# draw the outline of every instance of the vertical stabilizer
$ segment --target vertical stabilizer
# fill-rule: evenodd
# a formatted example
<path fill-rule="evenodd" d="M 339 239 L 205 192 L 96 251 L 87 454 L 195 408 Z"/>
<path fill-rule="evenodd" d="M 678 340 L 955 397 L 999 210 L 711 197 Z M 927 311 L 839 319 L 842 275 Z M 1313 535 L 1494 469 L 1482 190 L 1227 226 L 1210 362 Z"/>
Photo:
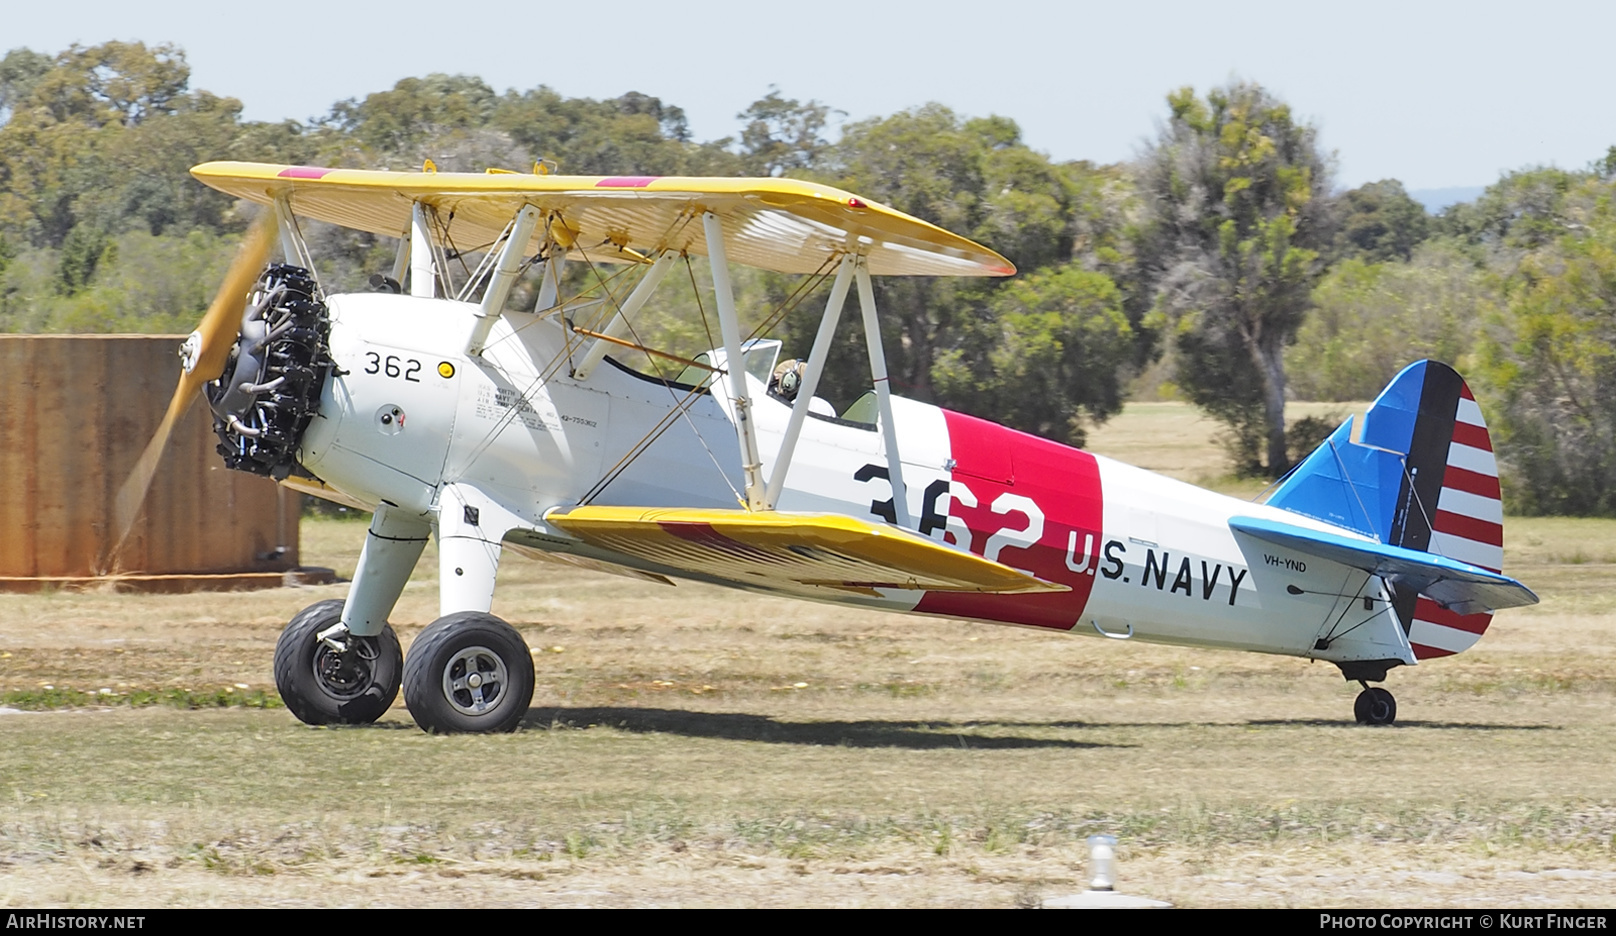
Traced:
<path fill-rule="evenodd" d="M 1296 468 L 1269 498 L 1268 504 L 1352 529 L 1388 544 L 1447 557 L 1496 572 L 1502 568 L 1502 510 L 1497 467 L 1484 417 L 1463 378 L 1449 366 L 1434 361 L 1419 361 L 1402 370 L 1367 411 L 1360 442 L 1350 442 L 1350 420 Z M 1454 654 L 1472 646 L 1490 624 L 1490 614 L 1459 615 L 1405 586 L 1398 585 L 1394 605 L 1418 659 Z"/>

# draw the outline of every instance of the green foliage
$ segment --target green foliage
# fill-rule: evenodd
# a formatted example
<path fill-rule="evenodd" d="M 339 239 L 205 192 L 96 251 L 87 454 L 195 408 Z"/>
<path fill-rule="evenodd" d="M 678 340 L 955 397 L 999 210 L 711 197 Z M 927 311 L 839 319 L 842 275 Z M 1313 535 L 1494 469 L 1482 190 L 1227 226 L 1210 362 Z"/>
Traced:
<path fill-rule="evenodd" d="M 1334 249 L 1338 257 L 1360 259 L 1373 263 L 1395 260 L 1409 261 L 1416 246 L 1429 235 L 1430 219 L 1422 205 L 1409 197 L 1400 182 L 1394 179 L 1370 183 L 1344 193 L 1340 200 L 1340 225 Z"/>
<path fill-rule="evenodd" d="M 965 322 L 962 345 L 941 354 L 933 373 L 939 395 L 969 411 L 1062 442 L 1081 446 L 1085 439 L 1085 419 L 1099 422 L 1121 411 L 1122 398 L 1117 362 L 1128 357 L 1132 336 L 1117 287 L 1109 277 L 1070 265 L 1035 273 L 1015 281 L 995 295 L 984 315 Z"/>
<path fill-rule="evenodd" d="M 1023 145 L 1015 122 L 999 117 L 964 120 L 942 105 L 932 104 L 890 116 L 850 124 L 817 171 L 842 187 L 978 240 L 1001 252 L 1026 273 L 1077 261 L 1088 267 L 1104 266 L 1095 258 L 1103 246 L 1113 261 L 1121 255 L 1115 246 L 1123 240 L 1118 174 L 1079 163 L 1057 165 Z M 984 345 L 984 337 L 1008 338 L 1017 332 L 989 309 L 1005 282 L 901 277 L 875 280 L 877 306 L 882 310 L 883 339 L 894 384 L 907 395 L 963 408 L 985 397 L 981 374 L 991 355 Z M 851 398 L 869 387 L 858 316 L 846 316 L 827 373 L 827 386 L 854 388 Z M 1016 428 L 1071 438 L 1070 411 L 1056 419 L 1007 406 L 1001 409 Z M 793 322 L 787 345 L 805 355 L 816 324 L 806 315 Z M 1132 359 L 1131 352 L 1111 358 L 1105 369 L 1113 373 Z M 1060 394 L 1062 399 L 1088 399 L 1089 389 L 1077 386 Z M 1104 406 L 1090 414 L 1100 420 Z"/>
<path fill-rule="evenodd" d="M 1497 393 L 1500 406 L 1489 415 L 1503 465 L 1505 496 L 1512 511 L 1535 513 L 1616 516 L 1616 182 L 1585 174 L 1578 178 L 1547 169 L 1533 175 L 1552 183 L 1558 197 L 1539 206 L 1536 217 L 1506 226 L 1497 239 L 1524 248 L 1504 284 L 1506 305 L 1481 345 L 1485 377 Z M 1521 177 L 1512 175 L 1487 194 L 1496 202 L 1517 194 Z M 1552 218 L 1562 221 L 1557 233 L 1543 221 Z"/>
<path fill-rule="evenodd" d="M 611 99 L 566 98 L 547 86 L 498 94 L 477 76 L 438 74 L 400 80 L 392 89 L 337 103 L 312 134 L 321 142 L 317 160 L 327 164 L 396 168 L 419 167 L 429 158 L 442 171 L 479 171 L 491 167 L 525 170 L 542 160 L 557 164 L 563 173 L 588 175 L 736 173 L 739 169 L 739 158 L 723 149 L 730 141 L 692 145 L 683 109 L 636 91 Z"/>
<path fill-rule="evenodd" d="M 1480 320 L 1495 313 L 1500 302 L 1492 279 L 1465 250 L 1453 242 L 1436 240 L 1420 245 L 1409 263 L 1345 260 L 1329 271 L 1313 292 L 1313 309 L 1284 358 L 1294 397 L 1303 400 L 1360 401 L 1372 399 L 1407 363 L 1431 357 L 1467 371 Z"/>
<path fill-rule="evenodd" d="M 558 163 L 562 172 L 570 174 L 700 174 L 705 149 L 688 144 L 689 132 L 683 110 L 636 91 L 611 100 L 565 98 L 545 86 L 524 93 L 506 92 L 489 126 L 505 133 L 535 159 L 548 159 Z"/>
<path fill-rule="evenodd" d="M 51 57 L 24 48 L 10 50 L 0 62 L 0 124 L 8 120 L 18 104 L 29 99 L 34 85 L 51 67 Z"/>
<path fill-rule="evenodd" d="M 190 70 L 181 51 L 167 43 L 148 48 L 142 43 L 111 42 L 87 48 L 75 45 L 57 57 L 53 68 L 35 81 L 29 103 L 32 107 L 47 109 L 56 123 L 83 122 L 98 126 L 133 126 L 153 117 L 176 112 L 186 91 Z"/>
<path fill-rule="evenodd" d="M 740 138 L 743 171 L 749 175 L 778 176 L 795 171 L 809 170 L 816 166 L 830 145 L 824 135 L 832 109 L 816 100 L 803 103 L 782 97 L 777 88 L 771 87 L 769 93 L 755 102 L 736 117 L 745 122 Z"/>
<path fill-rule="evenodd" d="M 1556 240 L 1575 222 L 1574 217 L 1591 209 L 1590 195 L 1580 184 L 1585 174 L 1550 168 L 1537 168 L 1507 174 L 1474 202 L 1457 204 L 1446 210 L 1440 219 L 1439 229 L 1472 244 L 1498 252 L 1497 260 L 1507 263 L 1521 252 L 1542 247 Z"/>
<path fill-rule="evenodd" d="M 260 689 L 239 690 L 234 687 L 195 690 L 182 688 L 113 690 L 103 689 L 92 692 L 64 687 L 45 687 L 37 690 L 13 690 L 0 693 L 0 704 L 26 711 L 46 711 L 90 707 L 128 706 L 134 708 L 161 706 L 192 710 L 218 708 L 244 708 L 267 709 L 284 707 L 279 695 Z"/>
<path fill-rule="evenodd" d="M 1321 272 L 1321 253 L 1333 240 L 1333 210 L 1328 196 L 1330 165 L 1317 148 L 1315 130 L 1295 120 L 1289 108 L 1256 84 L 1238 83 L 1210 91 L 1203 101 L 1187 86 L 1168 96 L 1171 117 L 1136 169 L 1146 217 L 1137 237 L 1141 277 L 1153 296 L 1156 326 L 1172 329 L 1177 359 L 1177 382 L 1189 399 L 1229 425 L 1237 471 L 1277 476 L 1289 466 L 1283 412 L 1286 388 L 1282 354 L 1304 318 L 1312 286 Z"/>
<path fill-rule="evenodd" d="M 1346 417 L 1337 411 L 1323 415 L 1309 415 L 1292 421 L 1287 428 L 1287 443 L 1292 464 L 1299 462 L 1325 441 L 1328 436 L 1339 427 Z"/>
<path fill-rule="evenodd" d="M 1610 180 L 1616 177 L 1616 144 L 1607 149 L 1606 155 L 1593 161 L 1590 166 L 1590 170 L 1597 177 L 1603 180 Z"/>
<path fill-rule="evenodd" d="M 415 150 L 427 139 L 445 131 L 476 129 L 487 124 L 498 103 L 496 93 L 478 77 L 434 73 L 422 78 L 405 78 L 396 83 L 392 89 L 367 95 L 362 103 L 352 99 L 334 104 L 329 120 L 362 146 L 377 152 L 404 153 Z"/>
<path fill-rule="evenodd" d="M 111 251 L 111 244 L 106 232 L 91 224 L 80 224 L 71 231 L 63 244 L 57 269 L 56 286 L 59 293 L 70 296 L 81 291 L 89 285 L 103 257 Z"/>
<path fill-rule="evenodd" d="M 234 147 L 243 136 L 253 144 L 252 155 L 263 160 L 289 155 L 267 144 L 287 136 L 286 128 L 269 132 L 240 122 L 240 101 L 187 89 L 189 71 L 182 52 L 171 46 L 112 42 L 89 48 L 75 46 L 50 60 L 21 50 L 9 54 L 0 70 L 0 89 L 12 112 L 0 131 L 0 231 L 37 246 L 62 247 L 75 230 L 81 240 L 97 230 L 109 237 L 138 226 L 159 234 L 170 228 L 234 228 L 241 222 L 231 216 L 231 200 L 190 179 L 188 168 L 206 159 L 246 155 Z M 85 285 L 74 277 L 94 273 L 80 242 L 68 273 L 70 290 Z"/>
<path fill-rule="evenodd" d="M 182 333 L 192 329 L 206 307 L 232 255 L 236 238 L 197 229 L 182 237 L 173 235 L 154 236 L 144 231 L 130 231 L 115 239 L 93 230 L 82 237 L 76 229 L 61 253 L 38 250 L 18 256 L 0 275 L 0 331 L 90 332 L 97 333 Z M 90 256 L 95 256 L 92 276 L 82 272 Z M 54 256 L 59 258 L 53 269 L 45 264 Z M 68 266 L 72 257 L 86 257 Z"/>

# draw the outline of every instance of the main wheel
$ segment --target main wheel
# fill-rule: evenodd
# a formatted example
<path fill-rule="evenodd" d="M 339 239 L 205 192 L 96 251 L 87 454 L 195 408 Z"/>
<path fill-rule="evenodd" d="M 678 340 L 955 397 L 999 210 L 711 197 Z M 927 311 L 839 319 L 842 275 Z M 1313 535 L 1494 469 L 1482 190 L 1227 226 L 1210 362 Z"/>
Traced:
<path fill-rule="evenodd" d="M 277 688 L 288 709 L 300 720 L 311 725 L 372 723 L 388 710 L 398 695 L 403 667 L 401 645 L 389 624 L 375 637 L 340 636 L 349 649 L 339 652 L 316 636 L 340 622 L 344 601 L 326 600 L 306 608 L 290 621 L 278 640 L 273 664 Z"/>
<path fill-rule="evenodd" d="M 1389 725 L 1394 723 L 1397 709 L 1395 698 L 1388 690 L 1378 687 L 1369 687 L 1362 691 L 1355 700 L 1354 711 L 1356 721 L 1361 724 L 1378 725 Z"/>
<path fill-rule="evenodd" d="M 514 730 L 527 711 L 534 689 L 534 670 L 531 655 L 520 633 L 503 620 L 486 613 L 462 612 L 441 618 L 426 628 L 411 646 L 404 673 L 404 696 L 411 715 L 422 729 L 430 733 L 505 732 Z"/>

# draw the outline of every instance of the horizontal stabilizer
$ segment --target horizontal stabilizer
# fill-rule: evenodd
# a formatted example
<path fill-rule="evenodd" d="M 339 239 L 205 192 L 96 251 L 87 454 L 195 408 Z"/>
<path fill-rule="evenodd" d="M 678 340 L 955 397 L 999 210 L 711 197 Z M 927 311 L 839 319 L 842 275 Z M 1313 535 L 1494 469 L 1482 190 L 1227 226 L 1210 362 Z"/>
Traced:
<path fill-rule="evenodd" d="M 546 522 L 592 545 L 672 569 L 753 587 L 798 591 L 820 587 L 869 593 L 875 588 L 996 594 L 1054 592 L 1070 590 L 1003 564 L 948 547 L 904 530 L 841 515 L 711 509 L 580 506 L 549 511 Z"/>
<path fill-rule="evenodd" d="M 1379 575 L 1396 584 L 1405 584 L 1446 609 L 1462 615 L 1479 613 L 1538 603 L 1538 597 L 1518 580 L 1463 562 L 1433 554 L 1250 517 L 1235 517 L 1228 522 L 1232 530 L 1295 552 L 1331 561 Z"/>

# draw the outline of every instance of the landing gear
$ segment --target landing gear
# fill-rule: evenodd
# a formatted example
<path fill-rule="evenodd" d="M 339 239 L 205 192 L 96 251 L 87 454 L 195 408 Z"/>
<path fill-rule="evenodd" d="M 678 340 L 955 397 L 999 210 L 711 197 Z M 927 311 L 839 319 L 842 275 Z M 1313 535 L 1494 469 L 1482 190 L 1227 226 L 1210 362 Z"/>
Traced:
<path fill-rule="evenodd" d="M 404 673 L 404 696 L 411 715 L 422 729 L 432 733 L 513 732 L 528 709 L 534 689 L 534 670 L 530 652 L 519 632 L 498 617 L 481 612 L 462 612 L 442 617 L 423 631 L 412 645 Z"/>
<path fill-rule="evenodd" d="M 1389 725 L 1395 722 L 1397 708 L 1395 698 L 1387 689 L 1376 687 L 1366 687 L 1355 699 L 1354 710 L 1356 721 L 1361 724 L 1376 725 Z"/>
<path fill-rule="evenodd" d="M 306 608 L 291 620 L 278 640 L 274 658 L 275 682 L 285 705 L 299 720 L 312 725 L 343 724 L 353 725 L 374 723 L 392 704 L 399 692 L 403 661 L 399 641 L 389 625 L 376 637 L 354 637 L 340 626 L 344 601 L 326 600 Z"/>

